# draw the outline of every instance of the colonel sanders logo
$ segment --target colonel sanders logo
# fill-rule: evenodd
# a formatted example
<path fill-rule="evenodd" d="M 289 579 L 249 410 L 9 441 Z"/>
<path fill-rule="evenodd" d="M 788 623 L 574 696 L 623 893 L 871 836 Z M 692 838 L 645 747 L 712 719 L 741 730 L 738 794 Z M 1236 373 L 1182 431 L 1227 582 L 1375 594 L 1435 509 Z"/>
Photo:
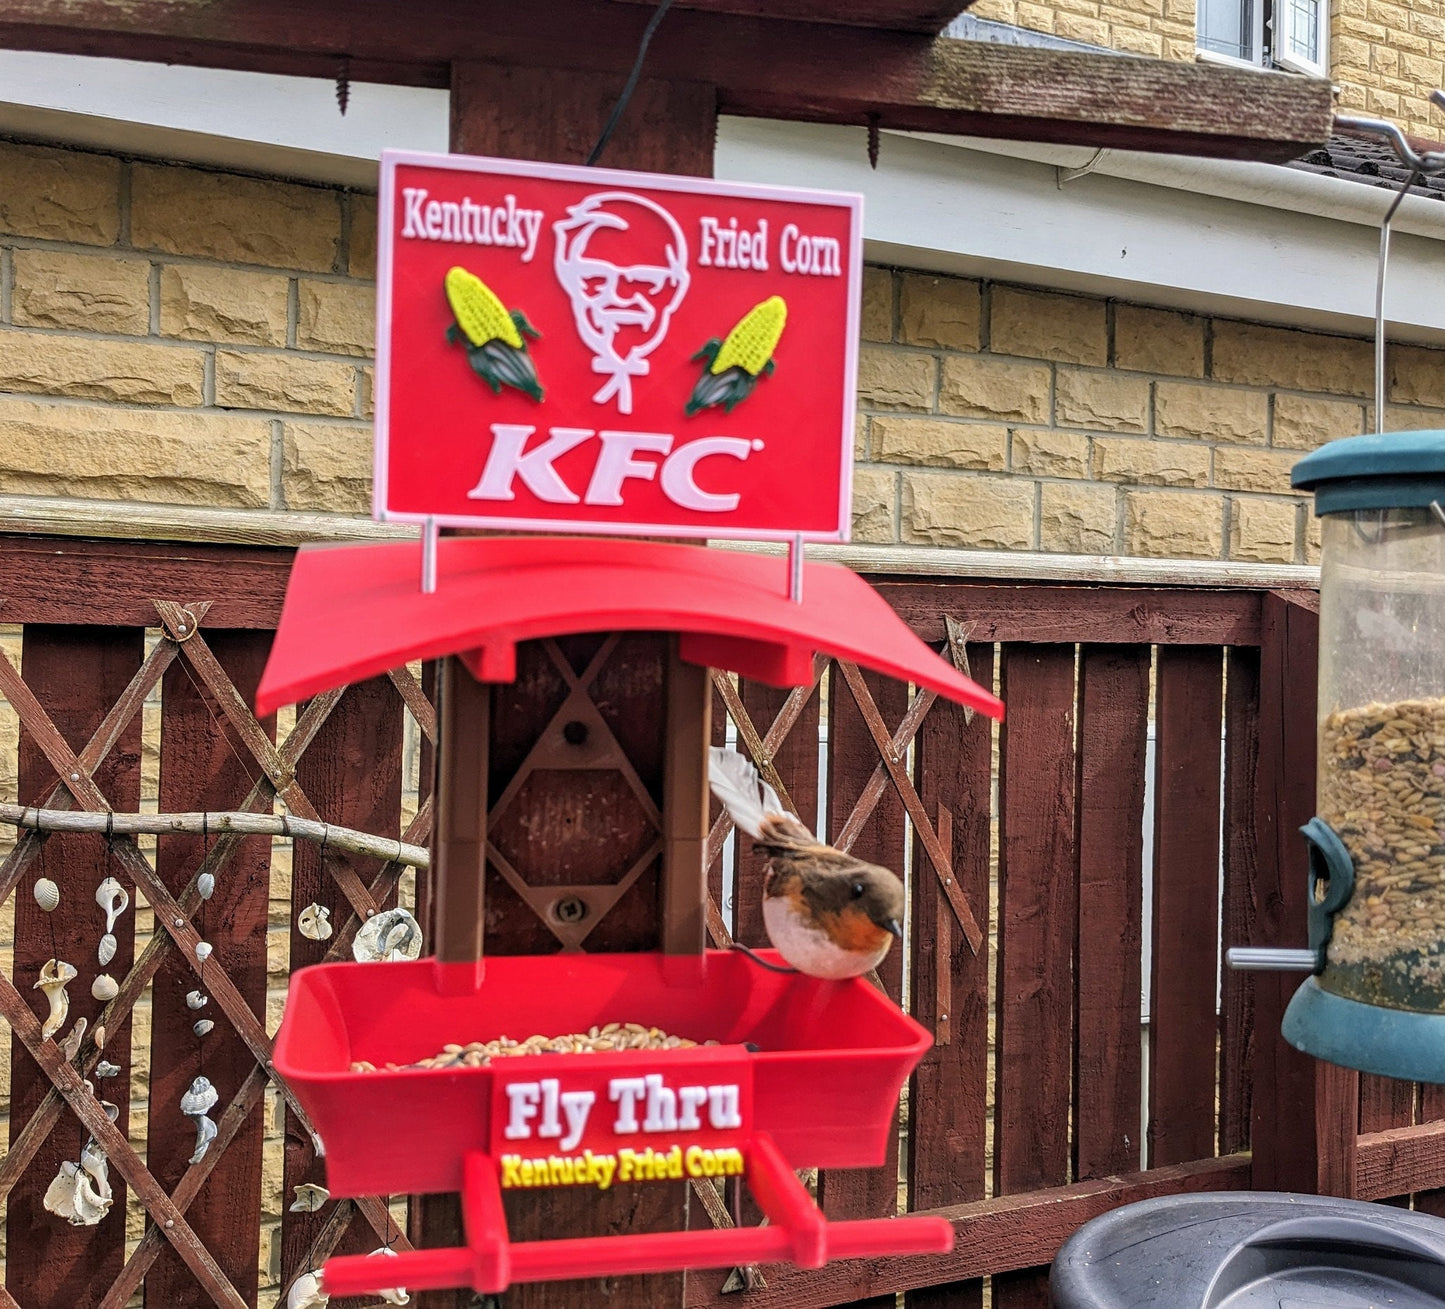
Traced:
<path fill-rule="evenodd" d="M 615 398 L 620 414 L 632 413 L 632 379 L 649 373 L 648 356 L 664 341 L 672 315 L 685 296 L 690 281 L 686 240 L 675 218 L 649 199 L 623 192 L 598 193 L 569 208 L 567 217 L 553 225 L 556 236 L 555 269 L 560 284 L 570 299 L 578 335 L 593 355 L 592 370 L 608 378 L 592 399 L 601 405 Z"/>

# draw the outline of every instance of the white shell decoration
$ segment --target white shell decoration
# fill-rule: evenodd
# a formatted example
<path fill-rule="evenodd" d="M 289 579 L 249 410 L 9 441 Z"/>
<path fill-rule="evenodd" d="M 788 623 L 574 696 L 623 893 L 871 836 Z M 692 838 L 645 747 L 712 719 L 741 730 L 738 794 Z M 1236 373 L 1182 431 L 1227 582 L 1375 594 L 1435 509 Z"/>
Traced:
<path fill-rule="evenodd" d="M 58 885 L 48 877 L 41 877 L 36 882 L 33 889 L 34 897 L 40 908 L 48 913 L 52 911 L 58 906 L 60 899 L 60 893 Z"/>
<path fill-rule="evenodd" d="M 286 1300 L 287 1309 L 323 1309 L 329 1302 L 329 1295 L 323 1290 L 319 1272 L 311 1271 L 302 1274 L 293 1284 Z"/>
<path fill-rule="evenodd" d="M 326 1188 L 310 1183 L 303 1183 L 294 1187 L 295 1198 L 288 1210 L 295 1212 L 305 1213 L 318 1211 L 330 1198 L 330 1193 Z"/>
<path fill-rule="evenodd" d="M 219 1132 L 215 1123 L 209 1118 L 203 1115 L 197 1115 L 192 1119 L 195 1123 L 197 1135 L 194 1151 L 188 1162 L 192 1164 L 199 1163 L 208 1151 L 210 1145 Z"/>
<path fill-rule="evenodd" d="M 203 1037 L 209 1034 L 214 1028 L 214 1022 L 209 1019 L 203 1019 L 193 1024 L 193 1032 L 198 1037 Z"/>
<path fill-rule="evenodd" d="M 88 1023 L 87 1018 L 83 1017 L 78 1018 L 73 1028 L 61 1044 L 61 1051 L 67 1062 L 74 1060 L 78 1054 Z"/>
<path fill-rule="evenodd" d="M 209 1079 L 202 1075 L 195 1078 L 187 1092 L 183 1094 L 180 1104 L 181 1113 L 186 1116 L 205 1115 L 218 1103 L 219 1096 Z"/>
<path fill-rule="evenodd" d="M 200 874 L 197 881 L 197 890 L 203 900 L 209 900 L 213 896 L 215 888 L 215 876 L 208 872 Z"/>
<path fill-rule="evenodd" d="M 106 916 L 106 934 L 112 933 L 116 921 L 129 905 L 130 899 L 128 892 L 114 877 L 107 877 L 101 883 L 96 892 L 96 901 Z"/>
<path fill-rule="evenodd" d="M 47 1190 L 43 1202 L 48 1211 L 66 1219 L 72 1226 L 94 1226 L 99 1224 L 111 1207 L 113 1197 L 108 1178 L 108 1158 L 92 1138 L 83 1150 L 80 1163 L 66 1160 Z"/>
<path fill-rule="evenodd" d="M 97 1000 L 105 1002 L 115 998 L 119 991 L 119 985 L 113 978 L 106 974 L 100 974 L 93 981 L 91 987 L 91 994 Z"/>
<path fill-rule="evenodd" d="M 187 1007 L 193 1010 L 198 1010 L 207 1004 L 209 997 L 197 989 L 188 992 L 185 998 Z"/>
<path fill-rule="evenodd" d="M 313 903 L 302 910 L 298 918 L 298 929 L 305 938 L 315 941 L 325 941 L 333 935 L 333 928 L 330 922 L 330 911 L 328 907 Z"/>
<path fill-rule="evenodd" d="M 195 948 L 195 956 L 199 962 L 204 963 L 211 955 L 213 948 L 211 944 L 204 941 L 199 941 Z"/>
<path fill-rule="evenodd" d="M 404 1288 L 391 1288 L 377 1291 L 376 1294 L 387 1303 L 397 1305 L 407 1305 L 410 1301 L 410 1297 Z M 371 1252 L 371 1257 L 380 1256 L 398 1257 L 396 1251 L 384 1246 Z"/>
<path fill-rule="evenodd" d="M 103 967 L 109 964 L 116 954 L 117 948 L 117 942 L 115 936 L 109 932 L 101 937 L 98 947 L 98 962 Z"/>
<path fill-rule="evenodd" d="M 45 992 L 50 1011 L 42 1026 L 42 1041 L 51 1038 L 67 1020 L 69 1003 L 65 987 L 78 975 L 76 968 L 64 961 L 51 959 L 42 967 L 39 979 L 31 989 L 41 989 Z"/>
<path fill-rule="evenodd" d="M 105 1079 L 117 1076 L 121 1070 L 120 1066 L 105 1060 L 101 1060 L 95 1065 L 94 1076 L 98 1079 Z"/>
<path fill-rule="evenodd" d="M 408 911 L 399 908 L 381 912 L 375 915 L 360 928 L 353 943 L 353 957 L 360 962 L 386 961 L 410 961 L 418 959 L 422 948 L 422 931 L 416 920 Z"/>
<path fill-rule="evenodd" d="M 97 1050 L 103 1049 L 105 1044 L 106 1036 L 106 1028 L 102 1025 L 97 1025 L 92 1035 L 92 1038 Z"/>

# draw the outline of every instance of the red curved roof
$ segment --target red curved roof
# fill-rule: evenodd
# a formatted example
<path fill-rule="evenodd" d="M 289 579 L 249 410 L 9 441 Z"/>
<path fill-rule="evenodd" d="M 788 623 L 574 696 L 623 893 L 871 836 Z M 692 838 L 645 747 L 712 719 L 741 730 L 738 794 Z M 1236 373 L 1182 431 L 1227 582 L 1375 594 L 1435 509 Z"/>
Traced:
<path fill-rule="evenodd" d="M 805 563 L 802 603 L 789 600 L 786 560 L 715 549 L 608 538 L 446 538 L 439 543 L 437 591 L 422 593 L 419 543 L 303 548 L 296 557 L 275 642 L 256 697 L 260 714 L 416 660 L 459 653 L 481 681 L 513 680 L 516 642 L 570 633 L 615 630 L 678 631 L 682 657 L 782 687 L 809 682 L 814 652 L 848 659 L 1001 718 L 1002 703 L 931 650 L 860 576 L 835 563 Z"/>

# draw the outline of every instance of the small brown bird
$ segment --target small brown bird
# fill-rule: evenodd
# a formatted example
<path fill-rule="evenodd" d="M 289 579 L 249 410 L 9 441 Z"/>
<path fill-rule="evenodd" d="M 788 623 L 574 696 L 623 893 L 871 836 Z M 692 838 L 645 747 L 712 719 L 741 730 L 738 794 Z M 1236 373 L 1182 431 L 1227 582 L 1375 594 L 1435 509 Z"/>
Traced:
<path fill-rule="evenodd" d="M 760 778 L 753 764 L 735 751 L 714 746 L 710 752 L 709 784 L 739 829 L 755 840 L 754 848 L 768 854 L 762 916 L 770 940 L 783 958 L 800 972 L 826 979 L 846 979 L 867 973 L 882 961 L 895 937 L 901 940 L 905 890 L 899 878 L 887 868 L 865 862 L 820 842 L 808 828 L 784 808 L 775 790 Z"/>

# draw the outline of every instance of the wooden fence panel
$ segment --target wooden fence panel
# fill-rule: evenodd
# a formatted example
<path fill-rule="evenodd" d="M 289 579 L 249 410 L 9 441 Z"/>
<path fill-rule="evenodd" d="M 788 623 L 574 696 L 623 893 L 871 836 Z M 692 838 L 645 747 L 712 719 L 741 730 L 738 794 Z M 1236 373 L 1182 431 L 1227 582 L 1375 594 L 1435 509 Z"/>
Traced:
<path fill-rule="evenodd" d="M 189 1122 L 180 1116 L 180 1101 L 195 1076 L 206 1075 L 226 1106 L 256 1065 L 252 1054 L 212 1003 L 194 1012 L 184 999 L 201 981 L 178 952 L 169 952 L 153 982 L 147 1164 L 168 1192 L 175 1192 L 195 1146 Z M 209 695 L 181 658 L 172 663 L 162 682 L 161 751 L 158 804 L 161 812 L 237 809 L 255 781 L 256 766 L 232 737 Z M 194 916 L 196 927 L 215 948 L 212 964 L 224 969 L 254 1012 L 264 1014 L 267 981 L 267 933 L 270 886 L 271 839 L 255 836 L 242 842 L 217 878 L 215 894 Z M 235 1135 L 186 1214 L 240 1295 L 253 1301 L 257 1293 L 263 1118 L 253 1113 Z M 270 647 L 270 634 L 221 630 L 207 638 L 239 692 L 251 703 Z M 144 1282 L 145 1300 L 152 1309 L 202 1302 L 203 1293 L 193 1273 L 170 1247 L 161 1249 Z M 202 836 L 172 835 L 157 840 L 157 873 L 175 895 L 181 894 L 210 845 Z M 201 1039 L 192 1028 L 201 1019 L 216 1023 L 213 1032 Z M 275 719 L 267 719 L 262 728 L 274 741 Z"/>
<path fill-rule="evenodd" d="M 1149 1166 L 1158 1167 L 1213 1156 L 1215 1147 L 1215 1076 L 1217 1056 L 1211 1037 L 1216 1028 L 1214 982 L 1218 965 L 1218 938 L 1222 658 L 1218 647 L 1162 647 L 1158 654 L 1156 729 L 1153 937 L 1151 992 Z"/>
<path fill-rule="evenodd" d="M 135 887 L 99 836 L 67 834 L 46 838 L 15 898 L 14 982 L 40 1017 L 49 1012 L 42 993 L 31 989 L 44 963 L 52 957 L 72 963 L 79 973 L 68 989 L 70 1015 L 54 1039 L 59 1042 L 83 1015 L 92 1024 L 103 1006 L 89 994 L 93 979 L 103 971 L 118 979 L 124 977 L 135 957 Z M 127 1187 L 112 1168 L 113 1205 L 96 1228 L 69 1227 L 43 1209 L 42 1198 L 64 1159 L 78 1160 L 88 1133 L 67 1110 L 8 1197 L 6 1287 L 24 1309 L 74 1309 L 91 1304 L 122 1268 Z M 140 627 L 87 628 L 34 626 L 25 630 L 20 674 L 64 740 L 77 752 L 84 747 L 142 662 L 144 633 Z M 141 730 L 138 717 L 92 775 L 113 810 L 135 811 L 140 799 Z M 52 1085 L 13 1032 L 11 1036 L 10 1136 L 12 1146 Z M 57 773 L 29 732 L 21 731 L 18 790 L 22 803 L 43 804 L 57 784 Z M 103 969 L 96 952 L 105 924 L 94 894 L 106 875 L 124 884 L 132 904 L 115 924 L 116 954 Z M 130 1106 L 125 1090 L 129 1078 L 131 1025 L 128 1019 L 107 1035 L 106 1056 L 124 1070 L 102 1094 L 119 1106 L 118 1130 L 127 1131 Z M 29 891 L 40 875 L 47 875 L 61 887 L 61 909 L 44 914 Z"/>
<path fill-rule="evenodd" d="M 391 832 L 399 829 L 401 790 L 400 752 L 403 710 L 401 698 L 388 678 L 380 677 L 349 687 L 333 710 L 297 770 L 302 789 L 325 821 L 370 832 Z M 351 912 L 335 881 L 336 865 L 349 865 L 368 886 L 380 869 L 380 862 L 297 841 L 292 846 L 290 962 L 292 970 L 323 960 L 330 943 L 312 941 L 301 934 L 296 922 L 302 908 L 313 902 L 329 907 L 338 930 Z M 282 1284 L 287 1287 L 300 1274 L 318 1265 L 316 1242 L 334 1218 L 334 1201 L 314 1213 L 291 1213 L 289 1207 L 296 1186 L 306 1181 L 325 1186 L 325 1167 L 315 1156 L 310 1136 L 287 1110 L 285 1121 L 285 1158 L 282 1241 Z M 383 1243 L 365 1220 L 352 1220 L 330 1253 L 345 1254 L 366 1253 Z"/>
<path fill-rule="evenodd" d="M 923 1209 L 980 1200 L 985 1192 L 990 969 L 989 924 L 992 720 L 939 700 L 925 718 L 917 738 L 914 771 L 923 805 L 947 831 L 939 834 L 952 859 L 953 872 L 985 934 L 977 956 L 971 951 L 920 841 L 913 851 L 913 908 L 911 926 L 912 1012 L 919 1022 L 935 1032 L 935 1043 L 911 1080 L 908 1170 L 910 1209 Z M 906 1309 L 974 1309 L 982 1304 L 981 1278 L 908 1292 Z M 993 646 L 972 646 L 967 648 L 971 675 L 984 686 L 992 686 Z"/>
<path fill-rule="evenodd" d="M 1225 720 L 1222 945 L 1228 947 L 1255 944 L 1259 909 L 1256 899 L 1256 798 L 1259 739 L 1259 651 L 1250 647 L 1227 650 Z M 1254 974 L 1225 968 L 1222 977 L 1220 1018 L 1219 1119 L 1219 1154 L 1226 1155 L 1249 1148 L 1254 1053 Z"/>
<path fill-rule="evenodd" d="M 828 720 L 828 833 L 838 834 L 854 808 L 880 757 L 860 706 L 835 665 L 831 678 Z M 895 1126 L 884 1163 L 876 1169 L 826 1172 L 819 1177 L 818 1200 L 826 1215 L 833 1220 L 893 1215 L 898 1209 L 898 1134 Z M 896 791 L 889 787 L 880 798 L 871 817 L 850 849 L 857 857 L 900 871 L 904 868 L 905 824 L 904 807 Z M 864 672 L 863 681 L 885 723 L 890 727 L 901 719 L 908 703 L 908 689 L 903 683 Z M 891 949 L 878 971 L 885 990 L 896 1001 L 901 1000 L 904 950 Z M 871 1309 L 883 1309 L 885 1300 L 861 1302 Z M 888 1296 L 885 1309 L 892 1309 Z"/>
<path fill-rule="evenodd" d="M 1004 646 L 1001 685 L 1009 716 L 1000 756 L 998 1005 L 996 1066 L 995 1191 L 999 1196 L 1068 1182 L 1074 992 L 1073 957 L 1077 889 L 1076 770 L 1074 745 L 1075 651 L 1071 645 Z M 1004 1309 L 1047 1304 L 1047 1271 L 1023 1272 L 994 1280 L 994 1303 Z"/>
<path fill-rule="evenodd" d="M 1142 839 L 1150 685 L 1150 651 L 1148 646 L 1086 647 L 1081 651 L 1078 798 L 1079 833 L 1076 1041 L 1074 1092 L 1074 1179 L 1079 1180 L 1137 1171 L 1141 1160 L 1140 964 L 1142 937 Z"/>

